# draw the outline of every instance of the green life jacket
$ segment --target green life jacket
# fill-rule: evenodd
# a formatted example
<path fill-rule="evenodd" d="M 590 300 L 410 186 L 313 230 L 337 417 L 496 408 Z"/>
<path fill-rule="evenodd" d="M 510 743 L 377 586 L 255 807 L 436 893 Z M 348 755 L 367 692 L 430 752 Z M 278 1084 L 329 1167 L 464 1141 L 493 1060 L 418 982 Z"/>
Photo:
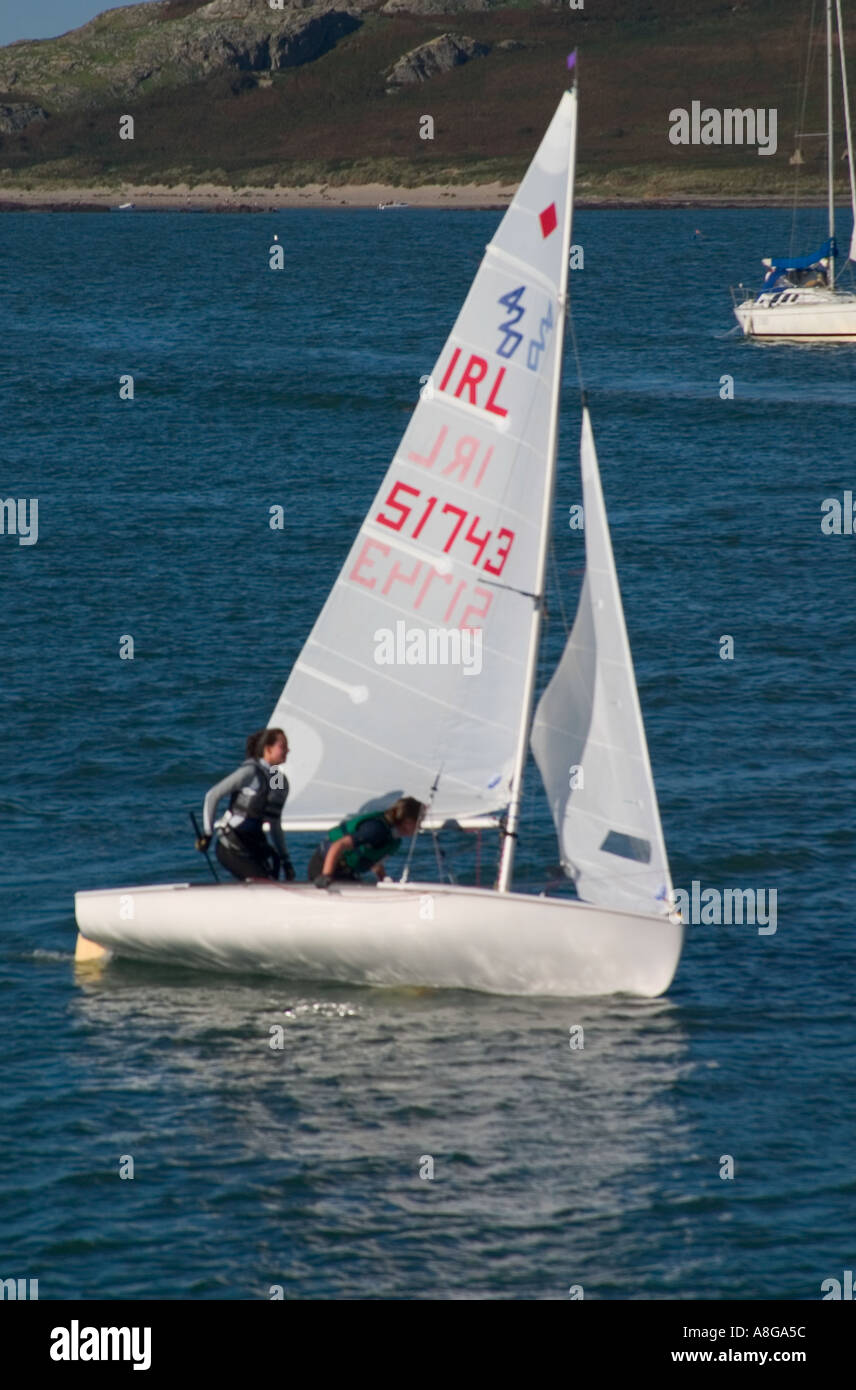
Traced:
<path fill-rule="evenodd" d="M 383 846 L 358 845 L 344 852 L 340 859 L 352 870 L 359 873 L 367 871 L 376 863 L 390 853 L 396 852 L 400 847 L 400 839 L 394 836 L 390 827 L 387 840 Z M 329 842 L 333 843 L 347 835 L 351 835 L 364 823 L 371 820 L 383 820 L 383 812 L 375 811 L 354 816 L 345 820 L 331 830 L 328 835 Z"/>

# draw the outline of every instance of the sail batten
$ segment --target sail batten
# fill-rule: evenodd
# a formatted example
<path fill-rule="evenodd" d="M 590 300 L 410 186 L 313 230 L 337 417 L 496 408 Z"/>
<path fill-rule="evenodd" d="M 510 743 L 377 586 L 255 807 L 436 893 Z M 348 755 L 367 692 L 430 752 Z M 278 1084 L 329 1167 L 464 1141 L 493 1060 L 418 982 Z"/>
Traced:
<path fill-rule="evenodd" d="M 512 728 L 512 725 L 503 725 L 497 721 L 484 718 L 478 715 L 473 714 L 468 717 L 474 722 L 505 732 Z M 341 733 L 359 740 L 359 735 L 354 734 L 347 726 L 328 723 L 328 727 L 336 729 Z M 391 677 L 387 676 L 383 678 L 388 684 L 393 685 L 397 684 L 402 691 L 407 691 L 409 687 L 403 682 L 397 682 Z M 443 702 L 435 697 L 426 696 L 425 699 L 432 699 L 434 704 L 443 705 L 447 709 L 451 710 L 457 707 L 447 702 Z M 324 676 L 304 666 L 302 669 L 323 680 Z M 304 713 L 309 714 L 309 710 L 305 708 Z"/>
<path fill-rule="evenodd" d="M 533 267 L 513 254 L 490 243 L 486 248 L 486 254 L 500 265 L 504 265 L 519 272 L 524 271 L 533 283 L 537 283 L 550 292 L 557 292 L 560 284 L 551 280 L 547 275 L 542 275 Z"/>

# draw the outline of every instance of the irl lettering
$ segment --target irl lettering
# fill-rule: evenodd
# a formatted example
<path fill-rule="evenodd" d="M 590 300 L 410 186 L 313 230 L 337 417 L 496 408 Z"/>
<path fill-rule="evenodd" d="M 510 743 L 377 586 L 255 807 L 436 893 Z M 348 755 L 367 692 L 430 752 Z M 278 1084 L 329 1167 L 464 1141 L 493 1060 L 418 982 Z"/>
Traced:
<path fill-rule="evenodd" d="M 489 368 L 487 360 L 475 354 L 470 355 L 455 385 L 453 379 L 461 357 L 461 349 L 456 347 L 439 385 L 438 391 L 453 395 L 455 399 L 461 399 L 466 391 L 466 402 L 490 414 L 503 418 L 507 417 L 509 411 L 497 400 L 506 372 L 506 367 L 499 367 L 489 385 L 485 382 Z M 484 388 L 479 399 L 479 389 L 483 384 Z"/>

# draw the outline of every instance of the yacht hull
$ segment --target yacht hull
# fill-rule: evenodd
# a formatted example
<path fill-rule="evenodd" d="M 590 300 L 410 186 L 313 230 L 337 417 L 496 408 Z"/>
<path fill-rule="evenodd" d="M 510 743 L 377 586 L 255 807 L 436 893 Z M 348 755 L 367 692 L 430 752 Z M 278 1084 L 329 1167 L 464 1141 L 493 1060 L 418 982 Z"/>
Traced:
<path fill-rule="evenodd" d="M 257 882 L 202 885 L 179 884 L 76 893 L 79 959 L 91 959 L 99 950 L 138 960 L 247 973 L 263 972 L 312 980 L 398 987 L 417 986 L 474 990 L 497 994 L 578 997 L 623 993 L 646 998 L 657 997 L 669 987 L 681 956 L 683 924 L 566 900 L 446 885 L 407 883 L 374 887 L 345 883 L 328 892 L 306 885 Z"/>
<path fill-rule="evenodd" d="M 758 300 L 746 300 L 735 308 L 735 314 L 745 336 L 760 339 L 774 339 L 779 341 L 856 342 L 856 296 L 836 294 L 830 291 L 785 291 L 760 296 Z"/>

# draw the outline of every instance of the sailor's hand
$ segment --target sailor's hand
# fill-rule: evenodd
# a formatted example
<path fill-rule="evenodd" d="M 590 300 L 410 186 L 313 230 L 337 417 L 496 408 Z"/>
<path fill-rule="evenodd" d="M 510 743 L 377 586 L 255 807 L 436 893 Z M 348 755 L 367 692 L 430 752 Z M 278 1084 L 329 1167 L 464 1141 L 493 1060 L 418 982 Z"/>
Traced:
<path fill-rule="evenodd" d="M 289 882 L 295 881 L 296 877 L 296 872 L 293 865 L 290 860 L 285 860 L 283 863 L 283 872 L 285 880 Z"/>
<path fill-rule="evenodd" d="M 333 880 L 331 875 L 322 873 L 317 876 L 314 881 L 316 887 L 320 889 L 328 889 Z"/>
<path fill-rule="evenodd" d="M 211 842 L 211 836 L 203 834 L 196 839 L 195 846 L 196 850 L 200 852 L 206 852 L 208 849 Z"/>

